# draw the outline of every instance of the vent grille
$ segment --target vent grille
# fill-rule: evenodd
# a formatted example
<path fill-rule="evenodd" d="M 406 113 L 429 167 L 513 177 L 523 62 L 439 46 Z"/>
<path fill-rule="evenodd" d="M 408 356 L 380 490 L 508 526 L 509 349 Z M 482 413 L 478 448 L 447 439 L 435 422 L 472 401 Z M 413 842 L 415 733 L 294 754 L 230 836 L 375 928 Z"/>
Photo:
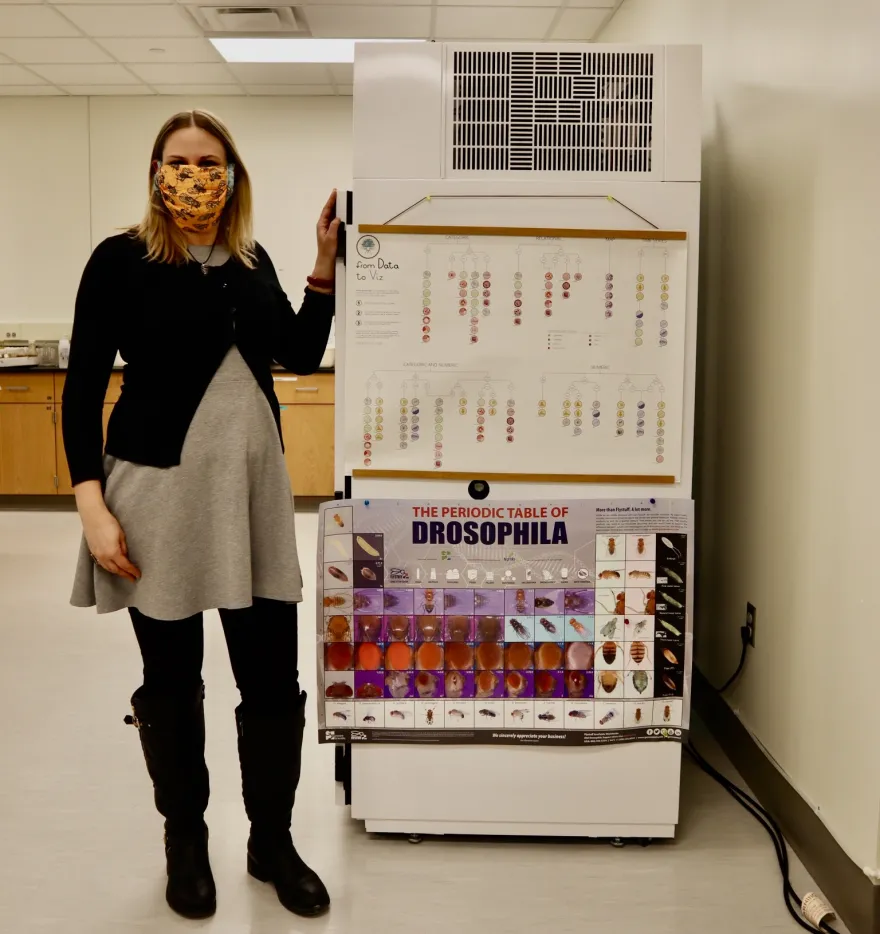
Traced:
<path fill-rule="evenodd" d="M 452 169 L 463 172 L 483 171 L 613 173 L 650 173 L 652 165 L 652 143 L 654 80 L 654 57 L 653 53 L 575 52 L 455 51 L 453 57 Z"/>

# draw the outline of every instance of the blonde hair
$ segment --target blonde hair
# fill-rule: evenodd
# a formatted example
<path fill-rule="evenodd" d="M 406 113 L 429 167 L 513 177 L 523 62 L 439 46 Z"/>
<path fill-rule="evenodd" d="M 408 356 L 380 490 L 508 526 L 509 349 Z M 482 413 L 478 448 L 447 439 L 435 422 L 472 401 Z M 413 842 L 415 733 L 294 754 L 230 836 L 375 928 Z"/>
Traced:
<path fill-rule="evenodd" d="M 232 256 L 249 268 L 254 268 L 255 242 L 253 236 L 253 203 L 250 179 L 230 132 L 218 117 L 207 111 L 196 109 L 178 113 L 167 120 L 158 133 L 152 149 L 149 172 L 149 192 L 147 208 L 143 220 L 129 230 L 131 235 L 146 243 L 148 259 L 156 262 L 182 264 L 191 259 L 186 240 L 166 207 L 154 180 L 154 163 L 161 163 L 167 138 L 177 130 L 189 127 L 200 127 L 223 144 L 227 161 L 235 166 L 233 191 L 224 209 L 218 229 L 218 242 L 223 242 Z"/>

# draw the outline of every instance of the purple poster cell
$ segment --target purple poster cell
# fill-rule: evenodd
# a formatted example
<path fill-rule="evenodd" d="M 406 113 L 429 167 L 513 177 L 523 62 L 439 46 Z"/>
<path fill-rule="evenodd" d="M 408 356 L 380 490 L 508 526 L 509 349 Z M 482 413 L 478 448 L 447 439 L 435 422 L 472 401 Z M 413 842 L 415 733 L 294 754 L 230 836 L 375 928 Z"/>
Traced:
<path fill-rule="evenodd" d="M 384 617 L 384 635 L 385 641 L 392 642 L 399 642 L 412 641 L 413 637 L 414 625 L 413 617 L 402 615 L 393 615 Z"/>
<path fill-rule="evenodd" d="M 442 616 L 433 615 L 429 616 L 415 616 L 415 640 L 421 642 L 443 642 L 443 637 L 444 621 Z M 441 667 L 439 666 L 429 666 L 432 667 Z"/>
<path fill-rule="evenodd" d="M 389 698 L 398 699 L 408 698 L 414 696 L 413 687 L 413 673 L 401 671 L 388 671 L 385 676 L 385 696 Z"/>
<path fill-rule="evenodd" d="M 505 609 L 506 615 L 534 615 L 535 610 L 534 595 L 534 591 L 530 589 L 526 589 L 518 588 L 509 590 L 504 593 L 505 597 Z"/>
<path fill-rule="evenodd" d="M 383 673 L 377 672 L 356 671 L 354 674 L 355 690 L 355 697 L 358 699 L 379 699 L 384 697 L 385 687 L 385 677 Z"/>
<path fill-rule="evenodd" d="M 505 673 L 504 684 L 504 696 L 511 698 L 532 698 L 534 695 L 534 673 L 530 671 L 509 671 Z"/>
<path fill-rule="evenodd" d="M 412 615 L 414 611 L 414 591 L 406 589 L 389 589 L 384 592 L 384 610 L 405 615 Z"/>
<path fill-rule="evenodd" d="M 444 692 L 447 699 L 472 698 L 475 692 L 474 683 L 474 673 L 471 671 L 446 671 L 444 677 Z"/>
<path fill-rule="evenodd" d="M 595 611 L 595 590 L 591 589 L 578 589 L 576 590 L 566 590 L 564 598 L 565 609 L 566 615 L 594 615 Z"/>
<path fill-rule="evenodd" d="M 475 619 L 475 639 L 478 641 L 504 641 L 504 618 L 501 616 L 477 616 Z"/>
<path fill-rule="evenodd" d="M 573 699 L 588 699 L 594 697 L 594 690 L 593 673 L 584 671 L 566 671 L 564 675 L 565 693 L 565 697 Z"/>
<path fill-rule="evenodd" d="M 442 589 L 428 589 L 415 591 L 415 611 L 416 615 L 431 615 L 443 613 L 444 598 Z"/>
<path fill-rule="evenodd" d="M 564 613 L 564 591 L 556 589 L 549 590 L 536 590 L 534 593 L 534 606 L 536 614 L 542 614 L 546 616 L 553 615 L 558 615 Z"/>
<path fill-rule="evenodd" d="M 499 590 L 476 590 L 474 593 L 474 613 L 477 615 L 500 616 L 504 616 L 504 592 Z"/>
<path fill-rule="evenodd" d="M 465 642 L 474 641 L 475 621 L 473 617 L 462 615 L 450 615 L 445 618 L 445 640 L 451 642 Z"/>
<path fill-rule="evenodd" d="M 379 615 L 363 615 L 355 618 L 355 633 L 357 641 L 366 642 L 377 642 L 381 640 L 383 636 L 383 618 Z"/>
<path fill-rule="evenodd" d="M 504 671 L 481 671 L 476 673 L 474 677 L 475 696 L 478 698 L 500 698 L 504 696 L 505 685 L 504 682 Z"/>
<path fill-rule="evenodd" d="M 447 590 L 444 593 L 443 603 L 444 607 L 444 611 L 447 615 L 452 614 L 473 615 L 475 606 L 475 593 L 471 590 Z"/>
<path fill-rule="evenodd" d="M 354 612 L 359 615 L 368 614 L 381 614 L 383 610 L 382 590 L 356 590 L 354 593 Z"/>
<path fill-rule="evenodd" d="M 560 698 L 564 696 L 564 677 L 562 671 L 536 671 L 534 677 L 535 696 L 541 699 Z"/>
<path fill-rule="evenodd" d="M 420 698 L 436 698 L 443 697 L 445 684 L 444 672 L 440 671 L 425 671 L 417 671 L 414 677 L 414 683 L 416 696 Z"/>

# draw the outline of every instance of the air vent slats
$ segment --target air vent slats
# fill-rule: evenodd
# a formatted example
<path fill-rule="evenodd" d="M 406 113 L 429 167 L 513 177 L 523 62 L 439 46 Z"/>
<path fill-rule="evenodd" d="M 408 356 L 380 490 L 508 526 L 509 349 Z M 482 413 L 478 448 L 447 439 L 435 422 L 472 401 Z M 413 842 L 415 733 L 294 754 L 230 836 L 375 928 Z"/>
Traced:
<path fill-rule="evenodd" d="M 452 171 L 523 171 L 645 174 L 652 170 L 654 59 L 653 53 L 519 51 L 511 52 L 454 51 L 453 55 L 453 82 Z"/>

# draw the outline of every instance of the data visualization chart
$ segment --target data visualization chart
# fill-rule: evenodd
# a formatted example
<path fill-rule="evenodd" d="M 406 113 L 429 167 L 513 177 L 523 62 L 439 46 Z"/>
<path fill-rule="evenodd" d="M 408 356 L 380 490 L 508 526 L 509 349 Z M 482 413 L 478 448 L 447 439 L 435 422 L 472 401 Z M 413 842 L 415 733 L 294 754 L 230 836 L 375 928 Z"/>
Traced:
<path fill-rule="evenodd" d="M 346 360 L 346 417 L 353 428 L 345 445 L 349 465 L 360 470 L 481 471 L 499 473 L 584 474 L 620 477 L 680 477 L 684 394 L 687 246 L 683 233 L 651 231 L 568 231 L 565 236 L 497 227 L 492 234 L 444 232 L 442 228 L 389 228 L 359 236 L 355 257 L 348 264 L 348 292 L 353 339 Z"/>
<path fill-rule="evenodd" d="M 322 742 L 424 742 L 576 745 L 651 740 L 680 740 L 687 735 L 691 640 L 690 633 L 691 505 L 681 501 L 581 501 L 491 504 L 376 500 L 335 502 L 322 506 L 319 550 L 317 636 Z"/>

